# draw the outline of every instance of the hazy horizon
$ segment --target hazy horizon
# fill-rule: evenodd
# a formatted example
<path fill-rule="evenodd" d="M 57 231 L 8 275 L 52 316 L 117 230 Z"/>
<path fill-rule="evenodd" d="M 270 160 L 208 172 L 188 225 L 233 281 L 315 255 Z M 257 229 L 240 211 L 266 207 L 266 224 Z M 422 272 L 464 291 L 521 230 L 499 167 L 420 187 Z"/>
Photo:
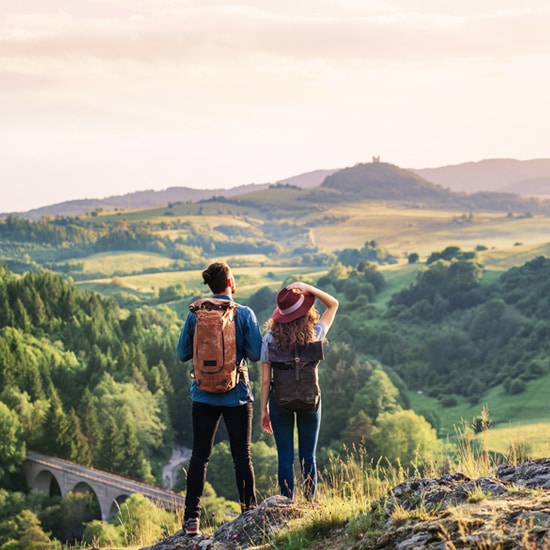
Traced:
<path fill-rule="evenodd" d="M 495 158 L 526 160 L 550 157 L 548 144 L 550 79 L 546 74 L 550 55 L 550 8 L 541 0 L 527 0 L 519 8 L 516 1 L 420 0 L 413 6 L 406 0 L 255 1 L 185 0 L 94 1 L 24 0 L 15 4 L 0 0 L 0 119 L 0 212 L 17 212 L 67 201 L 182 186 L 202 189 L 227 188 L 254 183 L 268 183 L 320 169 L 336 169 L 370 161 L 373 155 L 404 168 L 431 168 Z"/>

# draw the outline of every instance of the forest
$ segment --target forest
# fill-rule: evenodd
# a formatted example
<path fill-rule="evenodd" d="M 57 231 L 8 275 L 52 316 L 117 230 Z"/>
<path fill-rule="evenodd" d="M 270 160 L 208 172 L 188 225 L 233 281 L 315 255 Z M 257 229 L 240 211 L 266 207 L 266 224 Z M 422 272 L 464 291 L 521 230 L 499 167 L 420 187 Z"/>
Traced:
<path fill-rule="evenodd" d="M 508 425 L 520 410 L 533 388 L 544 388 L 550 374 L 550 261 L 545 247 L 545 215 L 509 211 L 510 197 L 497 197 L 494 210 L 435 210 L 426 204 L 452 200 L 461 207 L 474 201 L 472 197 L 456 196 L 381 164 L 366 186 L 363 164 L 308 191 L 279 185 L 247 196 L 170 205 L 144 211 L 102 212 L 30 221 L 12 216 L 0 221 L 0 549 L 27 548 L 25 538 L 54 546 L 118 529 L 115 524 L 97 525 L 97 504 L 27 493 L 21 467 L 27 448 L 162 487 L 162 470 L 175 446 L 190 447 L 190 364 L 176 360 L 175 347 L 189 303 L 204 294 L 199 272 L 214 258 L 226 258 L 232 266 L 239 290 L 237 301 L 253 308 L 262 327 L 272 313 L 278 288 L 299 278 L 335 295 L 341 303 L 319 372 L 325 411 L 319 441 L 320 472 L 334 464 L 334 458 L 360 448 L 372 465 L 383 462 L 414 472 L 449 452 L 452 424 L 460 420 L 461 411 L 486 411 L 486 397 L 498 391 L 491 426 Z M 204 506 L 219 524 L 234 512 L 236 498 L 228 443 L 223 426 L 208 470 L 208 492 Z M 256 399 L 252 448 L 258 491 L 265 497 L 275 492 L 276 454 L 273 440 L 259 429 L 259 364 L 250 364 L 250 377 Z M 386 186 L 391 197 L 402 196 L 400 184 L 411 186 L 406 205 L 400 200 L 354 205 L 358 184 L 367 197 Z M 548 418 L 543 400 L 533 400 L 532 407 L 540 409 L 522 418 L 535 420 Z M 519 209 L 531 204 L 535 213 L 542 207 L 537 202 L 516 200 Z M 184 469 L 173 490 L 184 491 Z M 341 197 L 328 209 L 328 197 Z M 521 408 L 505 409 L 504 405 L 521 403 Z M 137 498 L 129 501 L 138 508 L 144 504 Z"/>

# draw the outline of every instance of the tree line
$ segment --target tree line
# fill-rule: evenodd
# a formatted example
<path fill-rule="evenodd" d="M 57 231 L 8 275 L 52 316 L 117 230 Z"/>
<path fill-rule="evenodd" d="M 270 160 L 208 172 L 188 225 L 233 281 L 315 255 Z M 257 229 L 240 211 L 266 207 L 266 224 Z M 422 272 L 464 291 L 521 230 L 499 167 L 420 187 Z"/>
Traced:
<path fill-rule="evenodd" d="M 13 271 L 22 274 L 30 270 L 37 271 L 44 268 L 71 276 L 76 280 L 81 279 L 82 266 L 77 260 L 97 253 L 120 251 L 135 251 L 156 253 L 174 260 L 172 270 L 199 268 L 204 264 L 204 257 L 248 254 L 285 255 L 279 241 L 299 235 L 301 239 L 308 239 L 308 230 L 295 224 L 266 223 L 260 228 L 249 227 L 245 229 L 221 224 L 210 229 L 179 219 L 164 219 L 154 222 L 120 220 L 114 221 L 97 218 L 63 217 L 35 222 L 9 215 L 5 220 L 0 220 L 0 241 L 2 245 L 0 260 Z M 175 238 L 163 235 L 162 231 L 181 230 L 181 235 Z M 314 246 L 307 250 L 312 256 L 312 264 L 318 254 Z M 97 273 L 97 277 L 109 275 Z"/>

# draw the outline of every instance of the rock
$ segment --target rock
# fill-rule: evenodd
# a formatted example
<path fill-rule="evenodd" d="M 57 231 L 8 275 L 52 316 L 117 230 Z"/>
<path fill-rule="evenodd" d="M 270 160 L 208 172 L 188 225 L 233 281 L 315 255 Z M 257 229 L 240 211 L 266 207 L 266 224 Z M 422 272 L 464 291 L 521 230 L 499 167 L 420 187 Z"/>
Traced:
<path fill-rule="evenodd" d="M 412 478 L 394 488 L 385 498 L 374 502 L 367 516 L 378 517 L 378 528 L 351 547 L 355 550 L 381 550 L 386 549 L 409 550 L 417 549 L 436 550 L 485 548 L 489 549 L 508 548 L 532 548 L 550 550 L 550 459 L 539 459 L 516 466 L 503 465 L 498 468 L 495 477 L 483 477 L 473 480 L 461 473 L 447 474 L 437 479 L 422 479 Z"/>
<path fill-rule="evenodd" d="M 288 499 L 281 496 L 273 496 L 266 499 L 254 509 L 244 513 L 234 520 L 226 523 L 217 529 L 213 535 L 204 535 L 193 537 L 186 536 L 182 530 L 174 535 L 148 548 L 148 550 L 209 550 L 242 549 L 255 547 L 268 543 L 274 535 L 284 527 L 289 519 L 300 517 L 305 510 Z"/>
<path fill-rule="evenodd" d="M 486 494 L 498 495 L 504 493 L 506 489 L 503 482 L 495 478 L 487 477 L 480 478 L 474 481 L 461 473 L 446 474 L 438 479 L 413 478 L 399 485 L 392 490 L 390 495 L 386 498 L 384 503 L 386 516 L 390 516 L 395 508 L 399 507 L 408 512 L 422 508 L 428 510 L 436 508 L 442 509 L 461 504 L 467 501 L 470 495 L 479 490 Z M 381 505 L 381 501 L 376 501 L 371 508 L 375 509 Z"/>
<path fill-rule="evenodd" d="M 537 487 L 550 489 L 550 458 L 544 458 L 530 461 L 517 466 L 503 465 L 497 469 L 497 476 L 505 482 L 512 483 L 529 487 Z"/>

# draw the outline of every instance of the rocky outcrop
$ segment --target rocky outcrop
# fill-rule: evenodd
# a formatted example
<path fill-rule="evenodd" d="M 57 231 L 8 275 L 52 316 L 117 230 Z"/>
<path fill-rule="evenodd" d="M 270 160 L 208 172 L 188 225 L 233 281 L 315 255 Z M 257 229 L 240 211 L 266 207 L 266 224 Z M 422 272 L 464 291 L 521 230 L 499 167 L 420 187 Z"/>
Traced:
<path fill-rule="evenodd" d="M 254 548 L 268 543 L 273 537 L 278 532 L 284 527 L 289 520 L 303 515 L 305 509 L 286 498 L 279 496 L 273 496 L 266 499 L 254 509 L 244 513 L 234 520 L 221 526 L 211 535 L 203 535 L 192 537 L 188 537 L 181 531 L 149 548 L 148 550 L 216 550 Z"/>
<path fill-rule="evenodd" d="M 492 549 L 537 549 L 550 550 L 550 459 L 539 459 L 516 466 L 500 466 L 494 477 L 470 478 L 462 473 L 446 474 L 437 479 L 412 478 L 396 487 L 384 498 L 373 503 L 353 520 L 354 528 L 352 537 L 351 524 L 338 530 L 337 536 L 327 541 L 318 541 L 314 548 L 336 548 L 343 550 L 421 549 L 425 550 Z M 270 542 L 291 520 L 307 513 L 307 506 L 294 503 L 276 495 L 267 499 L 256 508 L 221 526 L 213 535 L 190 538 L 180 532 L 152 546 L 149 550 L 207 550 L 271 548 Z M 364 533 L 357 534 L 357 525 L 365 526 Z"/>
<path fill-rule="evenodd" d="M 494 477 L 483 477 L 473 480 L 461 473 L 449 474 L 436 479 L 412 479 L 394 488 L 385 500 L 374 503 L 369 511 L 370 517 L 376 517 L 378 524 L 371 534 L 364 536 L 351 547 L 355 550 L 411 549 L 436 550 L 478 549 L 550 549 L 550 459 L 540 459 L 517 466 L 500 466 Z"/>

